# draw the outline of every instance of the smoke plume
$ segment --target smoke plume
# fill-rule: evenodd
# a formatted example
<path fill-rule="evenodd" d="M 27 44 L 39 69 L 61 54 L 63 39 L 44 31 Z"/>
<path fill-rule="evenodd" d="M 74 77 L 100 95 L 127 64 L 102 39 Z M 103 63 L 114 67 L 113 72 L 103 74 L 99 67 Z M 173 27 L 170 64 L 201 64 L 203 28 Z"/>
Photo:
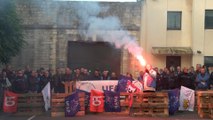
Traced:
<path fill-rule="evenodd" d="M 100 36 L 104 42 L 108 42 L 116 46 L 116 48 L 122 48 L 126 49 L 133 55 L 141 62 L 144 64 L 145 61 L 142 56 L 142 49 L 139 45 L 135 37 L 132 36 L 128 31 L 123 29 L 121 22 L 117 16 L 112 16 L 100 17 L 99 15 L 102 11 L 101 12 L 101 7 L 98 2 L 93 2 L 85 4 L 83 2 L 76 4 L 75 8 L 77 12 L 77 16 L 79 17 L 80 28 L 86 28 L 86 31 L 83 32 L 83 35 L 88 37 L 92 37 L 96 34 L 99 38 Z"/>

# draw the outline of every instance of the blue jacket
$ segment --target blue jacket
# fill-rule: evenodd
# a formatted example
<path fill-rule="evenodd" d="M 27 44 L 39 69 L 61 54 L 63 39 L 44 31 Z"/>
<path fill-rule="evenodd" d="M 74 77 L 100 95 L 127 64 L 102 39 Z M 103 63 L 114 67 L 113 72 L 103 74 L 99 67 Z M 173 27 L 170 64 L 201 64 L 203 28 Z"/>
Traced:
<path fill-rule="evenodd" d="M 197 76 L 196 80 L 197 84 L 197 89 L 208 89 L 209 81 L 210 75 L 207 73 L 206 72 L 204 76 L 203 77 L 201 73 L 200 72 Z"/>

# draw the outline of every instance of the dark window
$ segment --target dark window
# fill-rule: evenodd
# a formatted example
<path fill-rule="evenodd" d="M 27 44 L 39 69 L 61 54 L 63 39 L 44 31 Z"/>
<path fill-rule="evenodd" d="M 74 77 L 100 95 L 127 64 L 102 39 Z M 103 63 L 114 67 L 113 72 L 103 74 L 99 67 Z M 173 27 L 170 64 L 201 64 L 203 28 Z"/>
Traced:
<path fill-rule="evenodd" d="M 167 14 L 167 30 L 181 30 L 181 18 L 182 12 L 168 11 Z"/>
<path fill-rule="evenodd" d="M 205 29 L 213 29 L 213 10 L 206 10 L 205 13 Z"/>
<path fill-rule="evenodd" d="M 205 56 L 204 59 L 204 65 L 208 67 L 210 66 L 213 67 L 213 56 Z"/>

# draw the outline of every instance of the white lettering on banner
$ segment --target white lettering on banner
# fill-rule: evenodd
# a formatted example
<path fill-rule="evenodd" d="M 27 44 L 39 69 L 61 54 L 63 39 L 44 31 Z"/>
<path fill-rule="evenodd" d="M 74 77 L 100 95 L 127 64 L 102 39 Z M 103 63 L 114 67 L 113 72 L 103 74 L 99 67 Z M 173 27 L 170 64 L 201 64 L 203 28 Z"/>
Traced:
<path fill-rule="evenodd" d="M 92 99 L 92 103 L 94 106 L 98 106 L 101 105 L 101 101 L 98 99 L 103 97 L 102 96 L 93 96 Z"/>
<path fill-rule="evenodd" d="M 81 90 L 89 92 L 93 89 L 96 89 L 102 91 L 106 90 L 110 91 L 114 91 L 118 83 L 118 80 L 96 80 L 94 81 L 80 81 L 76 82 L 76 88 L 80 89 Z"/>
<path fill-rule="evenodd" d="M 5 99 L 5 106 L 10 107 L 15 105 L 15 97 L 10 96 L 6 96 Z"/>
<path fill-rule="evenodd" d="M 106 86 L 102 86 L 102 91 L 106 90 L 109 91 L 115 91 L 116 85 L 110 85 L 108 86 L 107 84 Z"/>
<path fill-rule="evenodd" d="M 70 106 L 69 101 L 66 101 L 66 111 L 68 112 L 72 111 L 70 109 Z"/>
<path fill-rule="evenodd" d="M 114 99 L 114 107 L 117 108 L 119 107 L 119 100 L 118 96 L 115 96 Z"/>

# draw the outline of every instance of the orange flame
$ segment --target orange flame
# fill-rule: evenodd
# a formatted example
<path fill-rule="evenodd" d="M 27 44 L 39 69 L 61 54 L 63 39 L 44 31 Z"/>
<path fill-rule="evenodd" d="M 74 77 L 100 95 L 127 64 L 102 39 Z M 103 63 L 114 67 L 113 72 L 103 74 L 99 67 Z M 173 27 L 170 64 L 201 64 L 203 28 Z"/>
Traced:
<path fill-rule="evenodd" d="M 142 66 L 145 66 L 146 64 L 146 62 L 142 55 L 139 55 L 135 57 L 139 60 L 139 61 Z"/>

